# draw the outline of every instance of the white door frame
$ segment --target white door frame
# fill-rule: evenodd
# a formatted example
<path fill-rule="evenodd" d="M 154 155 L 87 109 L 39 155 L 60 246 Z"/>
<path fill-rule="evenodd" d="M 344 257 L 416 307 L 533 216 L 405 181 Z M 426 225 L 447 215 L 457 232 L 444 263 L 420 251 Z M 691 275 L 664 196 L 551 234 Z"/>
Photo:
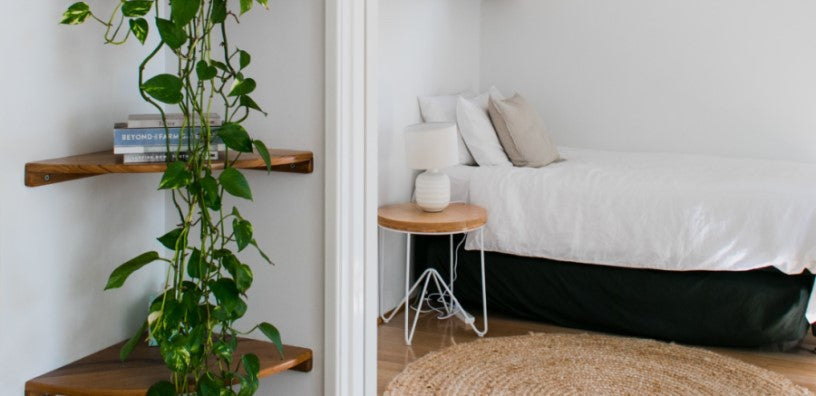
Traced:
<path fill-rule="evenodd" d="M 326 0 L 326 36 L 325 169 L 326 179 L 325 202 L 325 283 L 324 394 L 346 396 L 375 395 L 377 390 L 377 329 L 376 320 L 378 312 L 377 241 L 377 168 L 376 61 L 377 0 Z"/>

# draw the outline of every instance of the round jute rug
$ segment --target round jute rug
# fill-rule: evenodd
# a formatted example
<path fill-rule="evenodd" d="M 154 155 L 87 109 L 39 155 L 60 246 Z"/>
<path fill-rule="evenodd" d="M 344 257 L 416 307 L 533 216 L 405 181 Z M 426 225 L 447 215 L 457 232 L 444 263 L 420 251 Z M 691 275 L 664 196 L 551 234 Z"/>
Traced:
<path fill-rule="evenodd" d="M 535 334 L 523 336 L 488 338 L 460 344 L 427 355 L 408 365 L 386 388 L 385 395 L 679 395 L 811 395 L 807 389 L 797 386 L 783 376 L 755 366 L 705 350 L 650 340 L 586 334 Z"/>

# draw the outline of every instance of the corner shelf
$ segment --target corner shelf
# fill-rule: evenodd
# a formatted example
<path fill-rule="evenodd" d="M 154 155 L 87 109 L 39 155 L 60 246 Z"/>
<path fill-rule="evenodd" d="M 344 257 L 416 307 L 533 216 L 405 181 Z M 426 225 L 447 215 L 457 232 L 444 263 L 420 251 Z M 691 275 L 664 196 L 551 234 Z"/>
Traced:
<path fill-rule="evenodd" d="M 67 365 L 25 382 L 25 396 L 52 395 L 56 394 L 70 396 L 119 395 L 117 396 L 144 395 L 148 388 L 158 381 L 170 379 L 170 374 L 157 347 L 149 347 L 144 343 L 140 343 L 125 362 L 120 361 L 119 354 L 123 341 Z M 312 370 L 312 351 L 306 348 L 284 345 L 284 359 L 281 359 L 275 346 L 269 342 L 241 338 L 234 356 L 239 357 L 247 353 L 253 353 L 258 356 L 260 363 L 259 377 L 261 378 L 289 370 L 308 372 Z"/>
<path fill-rule="evenodd" d="M 81 178 L 113 173 L 146 173 L 163 172 L 166 168 L 165 163 L 148 163 L 126 164 L 122 163 L 121 155 L 114 155 L 111 150 L 99 152 L 39 161 L 26 163 L 25 168 L 25 185 L 31 187 L 47 185 Z M 296 173 L 313 173 L 313 153 L 309 151 L 303 151 L 280 149 L 269 149 L 270 157 L 273 171 Z M 240 169 L 247 169 L 266 170 L 265 163 L 261 157 L 253 153 L 243 153 L 234 166 Z M 213 162 L 213 169 L 223 168 L 223 163 Z"/>

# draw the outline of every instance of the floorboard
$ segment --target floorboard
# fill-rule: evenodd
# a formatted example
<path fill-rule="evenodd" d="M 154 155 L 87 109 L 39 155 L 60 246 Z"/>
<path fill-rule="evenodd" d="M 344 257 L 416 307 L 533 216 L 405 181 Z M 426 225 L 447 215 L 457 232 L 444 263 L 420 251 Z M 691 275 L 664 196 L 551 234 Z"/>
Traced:
<path fill-rule="evenodd" d="M 407 364 L 429 353 L 451 345 L 476 340 L 477 336 L 460 321 L 455 319 L 439 320 L 432 314 L 424 314 L 418 322 L 412 346 L 404 346 L 404 315 L 400 312 L 392 321 L 379 327 L 378 338 L 378 393 L 382 394 L 386 386 L 394 376 L 401 372 Z M 816 339 L 810 334 L 799 348 L 783 353 L 774 353 L 722 348 L 706 348 L 719 353 L 724 354 L 787 376 L 794 382 L 810 389 L 816 393 L 816 355 L 812 352 L 816 346 Z M 491 314 L 489 322 L 489 331 L 486 337 L 522 335 L 532 332 L 559 333 L 585 333 L 586 331 L 504 317 L 497 314 Z M 475 323 L 481 323 L 481 319 L 477 318 Z"/>

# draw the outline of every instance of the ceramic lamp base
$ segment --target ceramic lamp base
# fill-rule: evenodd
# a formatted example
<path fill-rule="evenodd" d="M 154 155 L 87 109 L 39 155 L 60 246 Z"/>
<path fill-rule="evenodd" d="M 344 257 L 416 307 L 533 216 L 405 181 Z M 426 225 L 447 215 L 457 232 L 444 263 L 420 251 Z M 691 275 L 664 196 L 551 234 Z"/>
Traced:
<path fill-rule="evenodd" d="M 450 180 L 447 174 L 440 172 L 436 169 L 430 169 L 417 176 L 415 186 L 416 202 L 418 206 L 427 212 L 439 212 L 445 209 L 450 203 Z"/>

